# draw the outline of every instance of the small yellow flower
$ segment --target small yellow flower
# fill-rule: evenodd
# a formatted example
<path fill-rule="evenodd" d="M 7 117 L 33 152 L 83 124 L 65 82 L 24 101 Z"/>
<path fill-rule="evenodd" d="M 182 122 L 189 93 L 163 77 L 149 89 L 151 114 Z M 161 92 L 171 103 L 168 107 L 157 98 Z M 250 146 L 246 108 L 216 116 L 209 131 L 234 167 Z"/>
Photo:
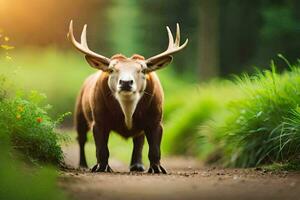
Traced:
<path fill-rule="evenodd" d="M 21 115 L 19 114 L 17 114 L 16 117 L 16 119 L 21 119 Z"/>

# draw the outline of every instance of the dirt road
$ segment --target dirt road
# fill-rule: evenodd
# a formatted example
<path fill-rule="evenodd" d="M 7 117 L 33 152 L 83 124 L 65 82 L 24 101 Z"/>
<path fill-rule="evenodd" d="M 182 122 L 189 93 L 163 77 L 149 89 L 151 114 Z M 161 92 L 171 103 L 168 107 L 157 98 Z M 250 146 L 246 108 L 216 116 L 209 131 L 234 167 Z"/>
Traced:
<path fill-rule="evenodd" d="M 64 189 L 71 199 L 85 199 L 92 200 L 99 199 L 103 200 L 107 199 L 111 200 L 118 199 L 142 200 L 181 199 L 187 200 L 188 199 L 223 199 L 253 199 L 257 200 L 276 199 L 280 200 L 287 199 L 300 200 L 300 173 L 285 172 L 277 173 L 254 169 L 221 169 L 212 167 L 208 168 L 203 166 L 195 160 L 184 158 L 169 158 L 161 161 L 169 172 L 169 175 L 150 175 L 146 173 L 128 173 L 128 167 L 122 163 L 112 159 L 111 166 L 116 172 L 110 174 L 106 173 L 100 173 L 94 174 L 87 171 L 73 170 L 69 170 L 62 172 L 59 180 L 60 187 Z M 74 165 L 77 161 L 74 151 L 67 150 L 66 157 L 69 164 Z"/>

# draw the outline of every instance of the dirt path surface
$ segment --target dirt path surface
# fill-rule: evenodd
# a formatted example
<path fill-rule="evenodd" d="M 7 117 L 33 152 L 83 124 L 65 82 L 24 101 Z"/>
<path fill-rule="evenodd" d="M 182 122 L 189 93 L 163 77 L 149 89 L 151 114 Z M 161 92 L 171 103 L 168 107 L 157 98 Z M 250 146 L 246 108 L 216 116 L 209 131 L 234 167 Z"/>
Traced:
<path fill-rule="evenodd" d="M 181 158 L 169 158 L 162 161 L 163 165 L 168 169 L 169 175 L 153 175 L 145 173 L 128 173 L 128 167 L 122 163 L 112 159 L 111 166 L 115 172 L 113 173 L 100 173 L 94 174 L 87 171 L 72 169 L 62 172 L 59 181 L 59 186 L 65 190 L 71 199 L 85 199 L 92 200 L 99 199 L 103 200 L 107 199 L 111 200 L 120 199 L 140 200 L 183 199 L 185 200 L 190 199 L 223 199 L 253 199 L 257 200 L 276 199 L 280 200 L 287 199 L 300 200 L 300 173 L 284 172 L 279 173 L 269 172 L 258 169 L 230 169 L 208 168 L 203 166 L 193 159 Z M 75 151 L 69 148 L 65 150 L 67 163 L 73 166 L 77 161 L 77 157 L 74 153 Z"/>

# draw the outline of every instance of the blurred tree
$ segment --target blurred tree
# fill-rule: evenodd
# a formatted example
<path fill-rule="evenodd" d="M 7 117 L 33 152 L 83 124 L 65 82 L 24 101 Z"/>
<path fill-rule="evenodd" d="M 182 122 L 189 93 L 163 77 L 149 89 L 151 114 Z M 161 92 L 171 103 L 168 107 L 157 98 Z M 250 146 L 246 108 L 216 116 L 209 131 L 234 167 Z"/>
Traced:
<path fill-rule="evenodd" d="M 189 43 L 186 49 L 176 55 L 171 67 L 178 73 L 182 75 L 187 73 L 190 77 L 194 77 L 195 72 L 197 69 L 197 55 L 198 41 L 199 20 L 198 16 L 199 6 L 199 2 L 192 0 L 185 0 L 184 2 L 181 0 L 142 0 L 138 1 L 139 9 L 141 9 L 142 17 L 140 20 L 142 31 L 141 29 L 143 44 L 142 52 L 146 57 L 154 55 L 163 51 L 167 48 L 168 42 L 168 38 L 165 26 L 169 26 L 173 33 L 175 34 L 176 23 L 180 24 L 182 40 L 189 38 Z"/>
<path fill-rule="evenodd" d="M 265 2 L 262 7 L 261 11 L 261 15 L 263 24 L 259 31 L 259 45 L 257 49 L 257 53 L 254 57 L 253 62 L 260 63 L 266 59 L 274 57 L 275 54 L 282 53 L 286 57 L 292 62 L 295 62 L 298 57 L 299 59 L 300 37 L 300 18 L 299 14 L 300 6 L 299 1 L 295 0 L 279 0 L 275 2 L 271 1 Z M 287 68 L 286 64 L 283 62 L 279 63 L 278 65 L 280 69 Z"/>
<path fill-rule="evenodd" d="M 287 57 L 291 62 L 295 62 L 299 56 L 300 38 L 300 19 L 298 10 L 300 9 L 300 2 L 296 0 L 254 0 L 250 1 L 234 0 L 230 0 L 226 1 L 221 1 L 220 18 L 220 55 L 221 75 L 225 76 L 229 74 L 253 70 L 253 65 L 261 67 L 268 67 L 270 60 L 275 59 L 281 69 L 287 65 L 275 57 L 280 52 Z"/>
<path fill-rule="evenodd" d="M 262 23 L 260 15 L 260 4 L 261 0 L 244 1 L 242 0 L 229 0 L 225 1 L 220 1 L 220 63 L 221 69 L 220 73 L 223 76 L 233 73 L 239 73 L 245 70 L 249 65 L 254 64 L 249 60 L 252 59 L 257 49 L 259 33 L 258 32 Z"/>
<path fill-rule="evenodd" d="M 204 80 L 219 76 L 219 0 L 200 0 L 200 20 L 199 24 L 200 28 L 199 37 L 199 71 L 201 80 Z"/>
<path fill-rule="evenodd" d="M 135 53 L 140 53 L 144 46 L 143 41 L 141 38 L 143 34 L 141 24 L 141 20 L 143 16 L 137 4 L 138 0 L 112 0 L 107 10 L 107 17 L 110 24 L 108 32 L 108 40 L 110 48 L 110 54 L 112 55 L 118 53 L 126 54 L 124 56 L 130 56 Z"/>

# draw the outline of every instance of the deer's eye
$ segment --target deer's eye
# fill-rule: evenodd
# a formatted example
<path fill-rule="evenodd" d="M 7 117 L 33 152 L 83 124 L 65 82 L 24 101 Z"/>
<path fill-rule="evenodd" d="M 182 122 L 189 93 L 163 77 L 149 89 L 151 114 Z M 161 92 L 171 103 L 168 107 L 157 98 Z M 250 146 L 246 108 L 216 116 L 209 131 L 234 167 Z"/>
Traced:
<path fill-rule="evenodd" d="M 141 72 L 144 74 L 148 73 L 147 72 L 147 68 L 143 69 Z"/>
<path fill-rule="evenodd" d="M 108 71 L 107 72 L 110 74 L 119 72 L 119 69 L 114 68 L 110 68 L 106 70 Z"/>
<path fill-rule="evenodd" d="M 110 74 L 113 73 L 114 70 L 111 68 L 109 68 L 105 71 Z"/>

